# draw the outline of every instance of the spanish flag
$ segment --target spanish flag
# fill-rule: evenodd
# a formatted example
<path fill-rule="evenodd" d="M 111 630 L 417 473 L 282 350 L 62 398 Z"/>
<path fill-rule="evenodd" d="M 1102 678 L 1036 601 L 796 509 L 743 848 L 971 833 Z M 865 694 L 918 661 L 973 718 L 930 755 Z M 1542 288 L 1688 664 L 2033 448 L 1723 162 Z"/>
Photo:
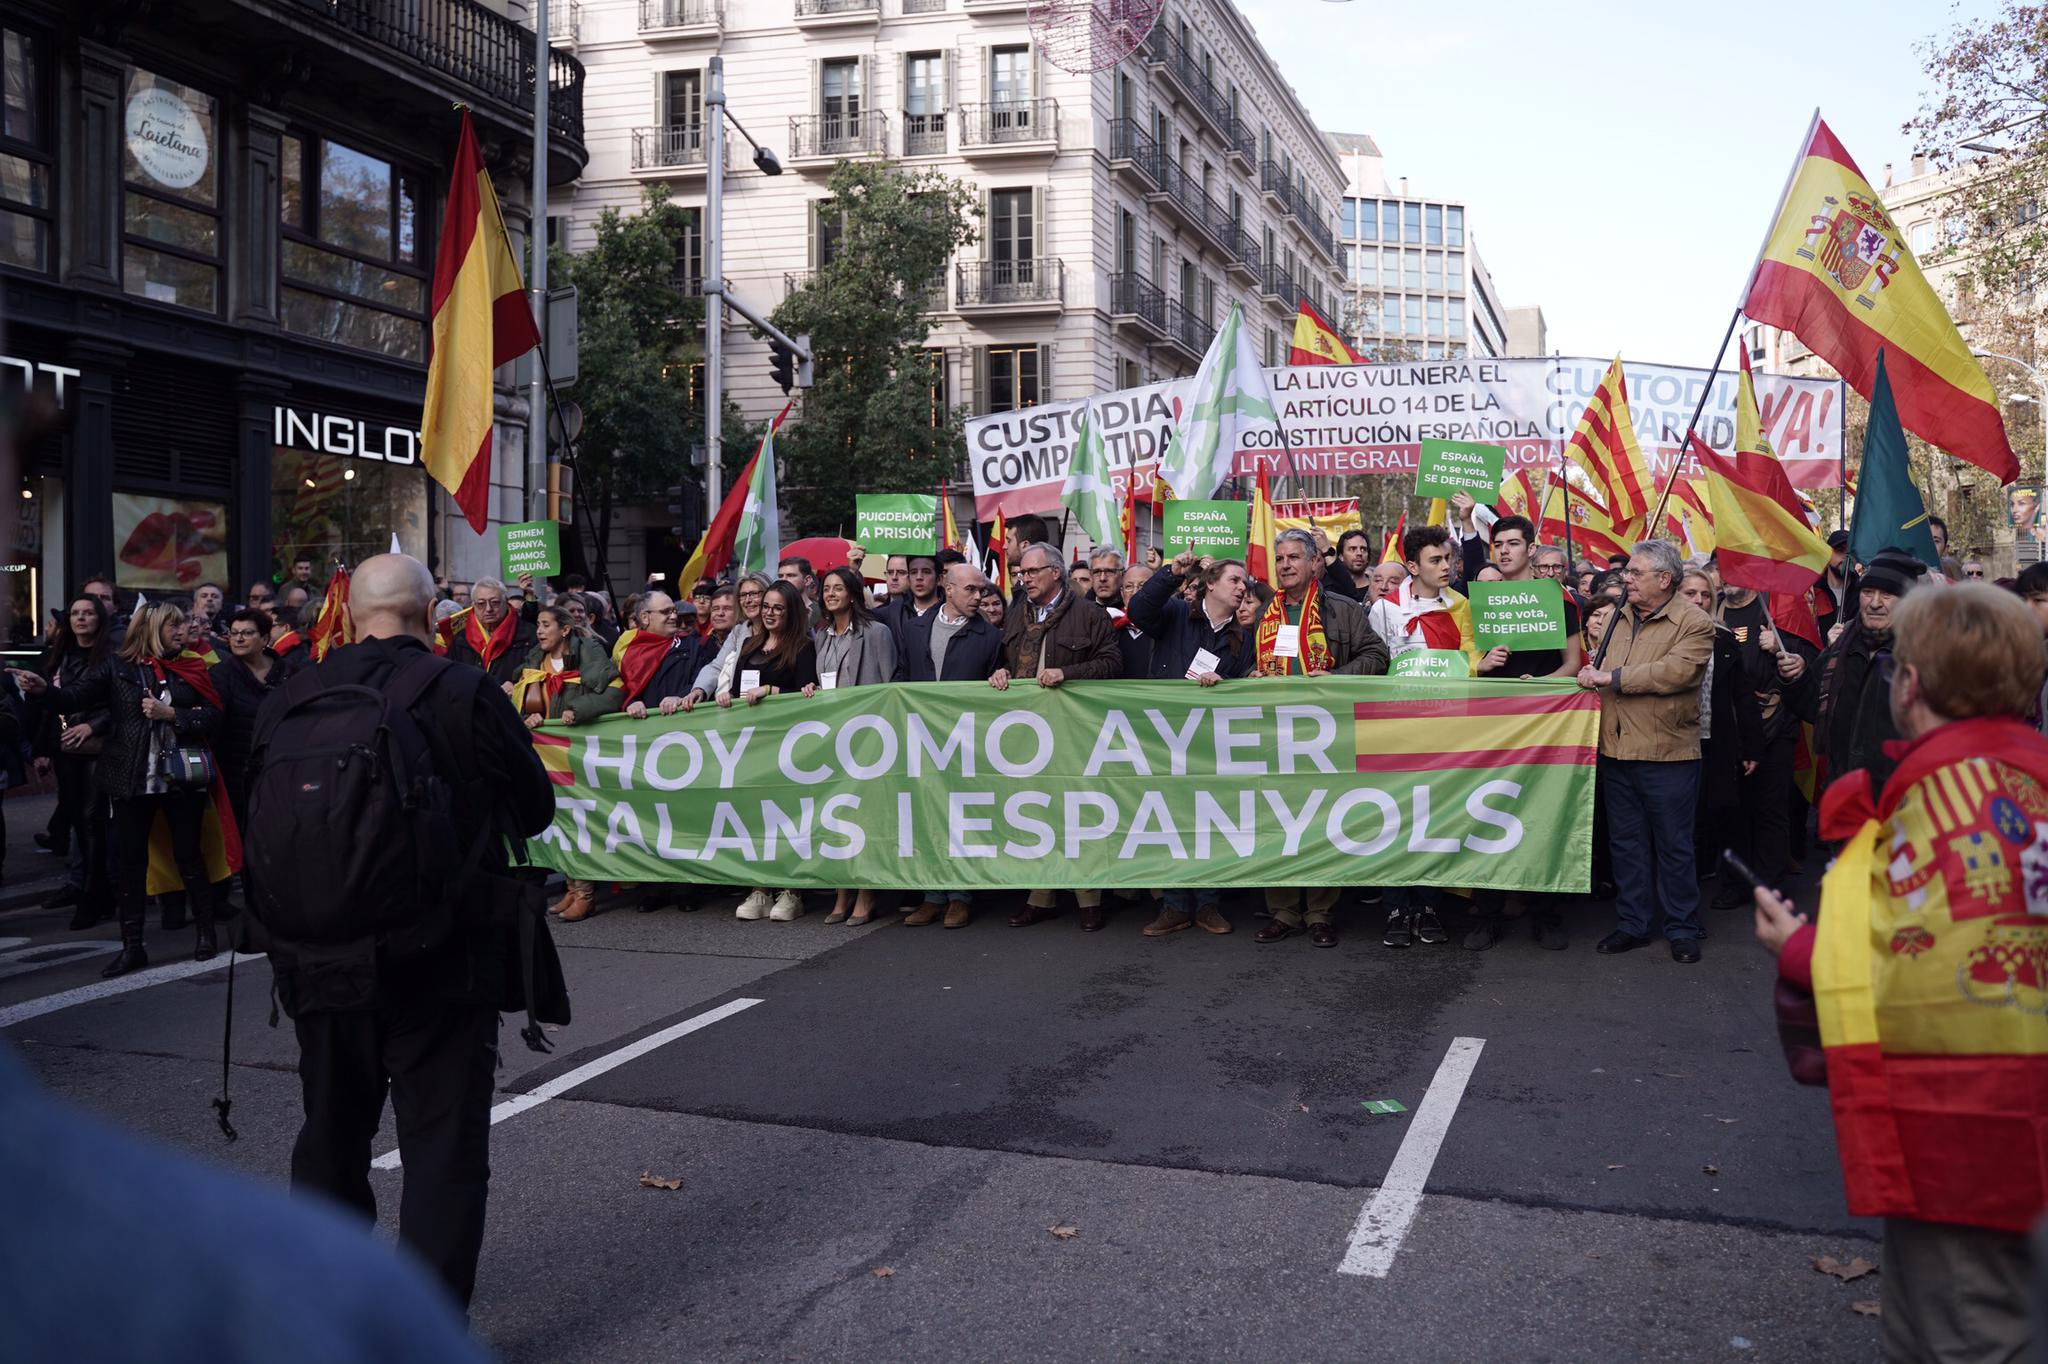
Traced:
<path fill-rule="evenodd" d="M 1849 154 L 1816 112 L 1793 175 L 1741 305 L 1748 318 L 1790 331 L 1836 370 L 1865 399 L 1872 398 L 1879 348 L 1886 349 L 1901 422 L 1908 430 L 2011 483 L 2020 466 L 2007 438 L 1995 391 L 1909 249 L 1906 240 Z"/>
<path fill-rule="evenodd" d="M 1396 525 L 1386 537 L 1379 564 L 1405 563 L 1402 541 L 1405 525 L 1405 510 L 1397 519 Z"/>
<path fill-rule="evenodd" d="M 541 344 L 489 176 L 482 166 L 469 115 L 465 109 L 442 229 L 432 294 L 432 349 L 422 421 L 422 464 L 451 495 L 477 534 L 486 529 L 491 477 L 493 429 L 493 371 Z"/>
<path fill-rule="evenodd" d="M 943 481 L 939 498 L 940 510 L 940 549 L 964 550 L 950 498 L 950 490 L 947 482 Z"/>
<path fill-rule="evenodd" d="M 1621 360 L 1617 354 L 1590 400 L 1567 446 L 1566 454 L 1598 487 L 1606 491 L 1605 509 L 1620 539 L 1630 539 L 1638 523 L 1646 520 L 1656 501 L 1656 488 L 1638 443 L 1628 405 L 1626 383 Z"/>
<path fill-rule="evenodd" d="M 350 576 L 345 568 L 338 567 L 329 583 L 317 617 L 309 631 L 310 651 L 315 662 L 323 661 L 334 647 L 353 643 L 353 629 L 348 607 Z"/>
<path fill-rule="evenodd" d="M 1002 596 L 1007 603 L 1012 593 L 1011 577 L 1007 555 L 1007 535 L 1006 520 L 1002 511 L 998 510 L 991 525 L 989 554 L 994 568 L 994 578 Z"/>
<path fill-rule="evenodd" d="M 1707 487 L 1717 542 L 1717 562 L 1723 579 L 1731 585 L 1767 592 L 1799 593 L 1812 586 L 1829 565 L 1830 549 L 1809 523 L 1789 477 L 1762 430 L 1746 350 L 1744 346 L 1737 392 L 1735 449 L 1730 456 L 1719 455 L 1694 436 L 1691 449 L 1707 473 Z"/>
<path fill-rule="evenodd" d="M 1342 339 L 1337 332 L 1304 297 L 1300 302 L 1290 350 L 1289 365 L 1330 364 L 1359 364 L 1364 362 Z"/>
<path fill-rule="evenodd" d="M 1262 470 L 1256 474 L 1253 499 L 1250 510 L 1246 557 L 1248 569 L 1255 579 L 1260 579 L 1277 590 L 1279 585 L 1273 548 L 1277 531 L 1274 509 L 1269 493 L 1266 473 Z"/>

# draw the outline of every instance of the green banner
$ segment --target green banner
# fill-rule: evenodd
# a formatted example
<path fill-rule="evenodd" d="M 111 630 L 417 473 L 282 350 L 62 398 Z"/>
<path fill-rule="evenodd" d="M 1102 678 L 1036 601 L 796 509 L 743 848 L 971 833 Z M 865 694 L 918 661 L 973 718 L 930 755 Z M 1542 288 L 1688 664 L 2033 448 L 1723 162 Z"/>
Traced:
<path fill-rule="evenodd" d="M 1171 682 L 1080 682 L 1049 689 L 1018 681 L 1005 692 L 967 683 L 899 684 L 774 697 L 758 705 L 537 730 L 533 740 L 557 787 L 555 824 L 529 847 L 534 860 L 580 878 L 810 888 L 1129 888 L 1411 885 L 1581 892 L 1588 888 L 1598 697 L 1569 683 L 1325 677 L 1234 680 L 1209 688 Z"/>
<path fill-rule="evenodd" d="M 1186 550 L 1192 550 L 1198 558 L 1243 559 L 1248 536 L 1250 503 L 1242 500 L 1174 500 L 1166 503 L 1163 532 L 1165 552 L 1169 559 Z"/>
<path fill-rule="evenodd" d="M 1515 582 L 1477 582 L 1466 585 L 1477 646 L 1483 651 L 1500 646 L 1515 650 L 1561 649 L 1565 647 L 1566 619 L 1561 586 L 1555 579 L 1537 579 Z"/>
<path fill-rule="evenodd" d="M 553 521 L 502 524 L 500 529 L 501 565 L 505 580 L 509 582 L 529 572 L 537 578 L 551 576 L 561 571 L 558 523 Z"/>
<path fill-rule="evenodd" d="M 889 555 L 932 554 L 936 552 L 938 500 L 934 494 L 856 494 L 856 540 L 877 564 Z"/>
<path fill-rule="evenodd" d="M 1417 649 L 1401 654 L 1393 660 L 1389 668 L 1389 675 L 1397 677 L 1434 678 L 1468 678 L 1472 676 L 1471 659 L 1460 649 Z"/>
<path fill-rule="evenodd" d="M 1476 442 L 1424 439 L 1420 441 L 1415 491 L 1418 497 L 1448 497 L 1459 492 L 1469 493 L 1478 501 L 1489 504 L 1496 498 L 1505 470 L 1507 452 L 1503 446 Z"/>

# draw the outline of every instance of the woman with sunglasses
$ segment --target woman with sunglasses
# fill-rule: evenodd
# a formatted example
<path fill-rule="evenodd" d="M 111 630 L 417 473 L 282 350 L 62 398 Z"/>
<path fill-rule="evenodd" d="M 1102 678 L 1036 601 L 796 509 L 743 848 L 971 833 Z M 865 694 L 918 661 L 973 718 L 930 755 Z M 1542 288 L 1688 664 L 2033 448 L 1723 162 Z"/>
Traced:
<path fill-rule="evenodd" d="M 717 705 L 729 709 L 736 695 L 751 707 L 772 696 L 794 692 L 810 698 L 818 688 L 817 650 L 811 638 L 807 608 L 801 593 L 791 584 L 779 581 L 771 583 L 763 595 L 757 624 L 759 637 L 750 639 L 737 659 L 733 684 L 718 691 Z M 735 916 L 748 921 L 765 917 L 778 921 L 791 921 L 804 913 L 801 898 L 795 891 L 755 888 L 738 906 Z"/>

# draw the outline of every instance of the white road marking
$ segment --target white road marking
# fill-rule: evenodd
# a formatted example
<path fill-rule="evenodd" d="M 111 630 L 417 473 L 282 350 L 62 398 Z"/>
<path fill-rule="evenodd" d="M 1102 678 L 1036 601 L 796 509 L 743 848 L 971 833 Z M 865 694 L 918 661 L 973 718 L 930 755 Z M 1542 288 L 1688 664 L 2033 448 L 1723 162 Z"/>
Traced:
<path fill-rule="evenodd" d="M 584 1083 L 682 1037 L 764 1002 L 754 998 L 741 998 L 651 1034 L 565 1073 L 529 1092 L 517 1095 L 493 1107 L 490 1120 L 494 1125 L 548 1101 Z M 402 1161 L 400 1150 L 394 1149 L 373 1161 L 373 1168 L 388 1170 L 400 1168 Z"/>
<path fill-rule="evenodd" d="M 55 965 L 85 957 L 97 957 L 110 954 L 109 950 L 116 945 L 110 940 L 89 940 L 85 941 L 56 942 L 4 951 L 0 951 L 0 980 L 33 973 Z"/>
<path fill-rule="evenodd" d="M 182 960 L 133 972 L 123 976 L 96 982 L 0 1009 L 0 1030 L 63 1009 L 112 997 L 162 983 L 223 969 L 228 965 L 229 955 L 224 953 L 204 962 Z M 243 964 L 264 960 L 263 954 L 240 954 L 234 959 Z"/>
<path fill-rule="evenodd" d="M 0 950 L 10 950 L 31 942 L 31 938 L 18 936 L 0 938 Z"/>
<path fill-rule="evenodd" d="M 1364 1206 L 1351 1234 L 1349 1246 L 1337 1273 L 1385 1278 L 1415 1218 L 1430 1171 L 1484 1044 L 1484 1038 L 1454 1038 L 1411 1122 L 1384 1183 Z"/>

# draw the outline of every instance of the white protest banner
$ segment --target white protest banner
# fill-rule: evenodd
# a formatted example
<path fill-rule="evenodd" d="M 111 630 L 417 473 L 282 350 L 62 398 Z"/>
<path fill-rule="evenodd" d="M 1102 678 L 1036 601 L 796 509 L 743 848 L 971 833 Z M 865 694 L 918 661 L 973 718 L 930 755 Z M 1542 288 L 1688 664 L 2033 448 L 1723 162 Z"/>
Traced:
<path fill-rule="evenodd" d="M 1553 464 L 1606 370 L 1607 358 L 1527 358 L 1281 367 L 1267 371 L 1292 453 L 1276 439 L 1238 452 L 1239 473 L 1264 471 L 1274 478 L 1414 473 L 1421 439 L 1488 442 L 1508 449 L 1508 470 Z M 1081 403 L 1075 400 L 968 419 L 966 436 L 979 518 L 1057 511 Z M 1840 381 L 1758 374 L 1756 385 L 1763 424 L 1796 487 L 1836 487 L 1843 448 L 1843 387 Z M 1181 379 L 1097 397 L 1095 414 L 1118 493 L 1133 474 L 1147 487 L 1183 404 L 1189 400 L 1191 379 Z M 1630 406 L 1644 454 L 1660 477 L 1669 467 L 1708 376 L 1703 368 L 1627 363 Z M 1714 379 L 1698 434 L 1715 451 L 1732 453 L 1736 375 L 1728 370 Z M 1687 475 L 1700 472 L 1688 458 Z"/>

